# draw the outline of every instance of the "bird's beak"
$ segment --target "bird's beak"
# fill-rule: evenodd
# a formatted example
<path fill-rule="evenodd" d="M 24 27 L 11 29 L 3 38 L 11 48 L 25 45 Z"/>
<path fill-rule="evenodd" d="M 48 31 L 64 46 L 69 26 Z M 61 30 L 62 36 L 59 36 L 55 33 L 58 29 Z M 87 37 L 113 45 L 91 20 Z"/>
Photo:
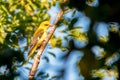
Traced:
<path fill-rule="evenodd" d="M 55 25 L 51 24 L 48 26 L 52 27 Z"/>

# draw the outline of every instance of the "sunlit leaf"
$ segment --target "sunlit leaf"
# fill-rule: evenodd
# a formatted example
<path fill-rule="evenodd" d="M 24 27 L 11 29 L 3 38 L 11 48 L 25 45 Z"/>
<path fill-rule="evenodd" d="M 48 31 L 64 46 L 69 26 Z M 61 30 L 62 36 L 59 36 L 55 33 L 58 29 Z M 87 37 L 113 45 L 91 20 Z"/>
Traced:
<path fill-rule="evenodd" d="M 8 0 L 9 5 L 13 5 L 14 1 L 12 0 Z"/>
<path fill-rule="evenodd" d="M 86 36 L 85 32 L 83 32 L 79 29 L 81 29 L 81 27 L 77 27 L 71 30 L 70 31 L 69 37 L 70 36 L 74 37 L 73 38 L 78 40 L 81 41 L 87 42 L 88 41 L 87 34 Z"/>
<path fill-rule="evenodd" d="M 55 36 L 54 36 L 50 39 L 50 43 L 52 47 L 52 48 L 59 47 L 60 47 L 62 43 L 62 39 L 60 38 L 55 38 Z"/>
<path fill-rule="evenodd" d="M 32 19 L 35 21 L 37 21 L 37 17 L 33 16 Z"/>
<path fill-rule="evenodd" d="M 92 50 L 98 60 L 104 58 L 107 53 L 104 49 L 105 48 L 103 48 L 99 46 L 94 46 L 93 45 Z"/>
<path fill-rule="evenodd" d="M 56 0 L 52 0 L 51 5 L 54 6 L 55 6 L 56 2 Z"/>
<path fill-rule="evenodd" d="M 86 3 L 87 5 L 92 6 L 98 6 L 98 0 L 87 0 Z"/>
<path fill-rule="evenodd" d="M 87 3 L 90 4 L 94 2 L 96 0 L 87 0 Z"/>
<path fill-rule="evenodd" d="M 12 5 L 9 10 L 11 12 L 15 11 L 15 10 L 17 7 L 17 5 Z"/>
<path fill-rule="evenodd" d="M 103 35 L 102 36 L 101 35 L 99 40 L 104 43 L 108 41 L 108 37 Z"/>
<path fill-rule="evenodd" d="M 12 32 L 12 28 L 10 27 L 8 27 L 7 30 L 8 32 Z"/>
<path fill-rule="evenodd" d="M 37 6 L 34 4 L 33 4 L 31 0 L 27 0 L 32 8 L 35 10 L 36 10 Z"/>
<path fill-rule="evenodd" d="M 113 55 L 107 58 L 105 64 L 108 66 L 114 65 L 112 64 L 115 63 L 120 57 L 119 53 L 114 53 Z"/>
<path fill-rule="evenodd" d="M 24 0 L 21 0 L 20 3 L 22 6 L 26 6 L 24 5 L 26 4 Z"/>
<path fill-rule="evenodd" d="M 116 68 L 114 66 L 114 69 L 109 69 L 111 70 L 104 69 L 94 70 L 92 74 L 94 77 L 100 77 L 101 79 L 105 77 L 111 77 L 118 78 L 118 73 Z"/>
<path fill-rule="evenodd" d="M 42 9 L 44 8 L 48 10 L 49 10 L 50 6 L 49 2 L 47 1 L 49 0 L 41 0 L 41 5 L 40 5 Z"/>
<path fill-rule="evenodd" d="M 63 51 L 65 51 L 69 48 L 65 47 L 61 47 L 62 52 Z"/>
<path fill-rule="evenodd" d="M 45 20 L 49 20 L 50 16 L 48 14 L 44 14 L 44 18 Z"/>
<path fill-rule="evenodd" d="M 68 24 L 69 26 L 69 21 L 65 20 L 64 19 L 63 24 L 67 26 Z"/>
<path fill-rule="evenodd" d="M 6 35 L 4 31 L 3 27 L 0 27 L 0 43 L 4 44 L 2 43 L 4 43 L 4 38 L 5 40 Z"/>
<path fill-rule="evenodd" d="M 30 5 L 28 4 L 26 4 L 25 7 L 27 14 L 31 15 L 35 14 L 34 13 Z"/>
<path fill-rule="evenodd" d="M 110 22 L 109 24 L 109 28 L 111 32 L 118 32 L 120 27 L 120 25 L 116 22 Z"/>
<path fill-rule="evenodd" d="M 8 16 L 9 12 L 5 6 L 3 5 L 1 5 L 1 7 L 7 14 Z"/>
<path fill-rule="evenodd" d="M 26 31 L 32 31 L 33 29 L 33 27 L 32 26 L 28 26 L 27 28 L 26 26 Z"/>

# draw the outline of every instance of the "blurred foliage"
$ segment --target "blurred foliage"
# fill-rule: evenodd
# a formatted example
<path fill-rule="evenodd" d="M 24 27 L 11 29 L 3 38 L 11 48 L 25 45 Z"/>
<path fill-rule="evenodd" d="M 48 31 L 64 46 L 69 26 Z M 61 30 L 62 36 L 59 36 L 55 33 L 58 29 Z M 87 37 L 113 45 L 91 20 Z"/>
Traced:
<path fill-rule="evenodd" d="M 84 55 L 80 61 L 78 65 L 80 66 L 80 69 L 82 74 L 85 78 L 87 80 L 95 79 L 99 80 L 98 79 L 97 77 L 101 78 L 100 77 L 100 76 L 95 77 L 97 78 L 91 78 L 92 75 L 95 75 L 90 73 L 92 72 L 92 70 L 104 67 L 108 68 L 108 64 L 105 64 L 106 60 L 110 60 L 109 57 L 114 55 L 115 52 L 119 52 L 117 53 L 120 54 L 120 45 L 118 44 L 120 40 L 120 27 L 119 22 L 120 24 L 119 20 L 120 21 L 119 13 L 120 5 L 119 7 L 120 1 L 114 0 L 110 0 L 112 1 L 107 0 L 103 1 L 104 0 L 99 0 L 99 6 L 93 7 L 88 6 L 84 4 L 78 5 L 84 0 L 78 0 L 80 1 L 76 0 L 77 1 L 73 0 L 69 0 L 71 1 L 70 3 L 70 7 L 73 7 L 81 11 L 83 8 L 83 12 L 85 12 L 86 16 L 87 16 L 91 19 L 91 23 L 90 28 L 88 32 L 85 34 L 88 34 L 88 38 L 89 42 L 85 47 L 81 49 L 84 53 Z M 108 38 L 104 36 L 101 36 L 99 40 L 98 40 L 96 35 L 94 31 L 93 30 L 93 29 L 95 22 L 99 22 L 100 21 L 105 22 L 109 22 L 108 25 L 109 23 L 108 29 L 109 27 L 109 36 Z M 93 53 L 92 51 L 91 53 L 91 49 L 94 45 L 98 45 L 103 48 L 104 48 L 104 49 L 106 53 L 103 58 L 99 60 L 94 57 L 96 57 Z M 119 79 L 118 74 L 120 77 L 119 72 L 120 72 L 119 68 L 119 64 L 116 62 L 119 61 L 119 54 L 118 57 L 116 61 L 111 64 L 116 63 L 117 69 L 115 70 L 117 75 L 113 75 L 115 76 Z M 94 1 L 96 0 L 87 0 L 89 4 Z M 111 70 L 113 67 L 113 65 L 109 67 Z M 113 56 L 112 59 L 110 62 L 110 64 L 113 60 Z M 100 74 L 104 75 L 103 72 Z M 81 6 L 83 7 L 81 10 Z M 72 4 L 77 4 L 75 5 Z M 108 72 L 109 74 L 109 71 Z"/>
<path fill-rule="evenodd" d="M 73 39 L 86 42 L 88 41 L 87 36 L 85 32 L 80 31 L 80 27 L 75 27 L 74 29 L 70 30 L 70 34 L 69 35 L 73 37 Z"/>
<path fill-rule="evenodd" d="M 16 50 L 18 51 L 12 49 L 6 45 L 5 47 L 5 45 L 1 48 L 0 49 L 0 66 L 1 68 L 5 66 L 6 66 L 5 70 L 3 71 L 2 69 L 0 72 L 2 75 L 0 75 L 0 79 L 4 80 L 8 79 L 12 79 L 13 80 L 15 76 L 18 76 L 20 74 L 15 72 L 16 68 L 20 65 L 17 65 L 17 64 L 22 62 L 24 60 L 23 55 L 20 50 Z"/>
<path fill-rule="evenodd" d="M 0 71 L 0 73 L 3 73 L 0 75 L 0 79 L 5 80 L 9 79 L 12 80 L 13 80 L 15 76 L 18 76 L 18 73 L 15 72 L 16 68 L 21 66 L 21 61 L 23 64 L 25 60 L 24 57 L 25 51 L 27 50 L 27 46 L 29 43 L 32 37 L 32 35 L 36 29 L 42 21 L 47 20 L 50 18 L 48 14 L 47 15 L 47 10 L 49 10 L 51 6 L 55 5 L 56 1 L 57 0 L 54 0 L 50 2 L 47 1 L 49 0 L 15 0 L 17 1 L 11 0 L 0 0 L 0 68 L 4 67 L 2 66 L 8 66 L 5 69 L 5 73 Z"/>
<path fill-rule="evenodd" d="M 120 61 L 119 57 L 120 51 L 120 47 L 119 43 L 120 39 L 120 18 L 119 13 L 120 5 L 119 7 L 120 1 L 118 0 L 99 0 L 99 4 L 96 6 L 91 6 L 96 0 L 70 0 L 67 8 L 75 9 L 72 14 L 71 17 L 73 19 L 64 19 L 64 16 L 59 23 L 59 26 L 63 25 L 68 26 L 67 29 L 63 30 L 62 33 L 64 33 L 68 34 L 68 36 L 63 38 L 68 41 L 69 45 L 67 47 L 62 45 L 63 41 L 63 39 L 59 37 L 53 36 L 50 41 L 50 45 L 54 48 L 57 47 L 65 51 L 66 49 L 70 51 L 62 58 L 67 58 L 69 55 L 71 51 L 76 49 L 81 51 L 85 54 L 84 55 L 80 61 L 78 62 L 78 66 L 80 69 L 80 73 L 84 76 L 86 80 L 94 80 L 94 79 L 98 80 L 103 77 L 107 75 L 108 76 L 115 76 L 119 79 L 120 74 L 118 74 L 120 71 L 119 67 Z M 47 12 L 51 7 L 56 5 L 59 1 L 60 0 L 15 0 L 0 0 L 0 68 L 4 67 L 2 66 L 6 66 L 6 67 L 4 72 L 0 71 L 0 79 L 14 79 L 14 77 L 20 75 L 14 71 L 19 67 L 19 64 L 24 62 L 25 61 L 24 56 L 26 54 L 25 52 L 32 37 L 32 35 L 36 29 L 40 24 L 42 21 L 50 19 L 50 17 Z M 89 30 L 86 32 L 81 31 L 82 27 L 83 26 L 78 26 L 74 27 L 74 24 L 78 21 L 78 17 L 75 17 L 76 12 L 77 10 L 85 13 L 85 15 L 91 19 L 91 23 L 89 26 Z M 96 34 L 94 30 L 93 30 L 95 22 L 101 22 L 99 21 L 105 22 L 108 24 L 109 34 L 109 36 L 107 37 L 103 35 L 98 39 Z M 81 48 L 77 48 L 75 45 L 74 40 L 77 40 L 81 42 L 85 42 L 87 45 Z M 91 49 L 96 45 L 100 47 L 97 51 L 100 56 L 99 57 L 99 58 L 95 56 L 94 52 Z M 49 74 L 47 74 L 43 72 L 38 72 L 40 73 L 36 76 L 40 76 L 43 78 L 49 77 Z M 53 53 L 49 53 L 54 57 L 56 57 L 57 56 Z M 50 79 L 56 78 L 59 78 L 59 76 L 54 76 Z M 49 59 L 45 56 L 44 58 L 49 62 Z M 68 37 L 72 37 L 69 41 Z M 65 4 L 60 3 L 63 5 Z M 64 7 L 59 7 L 62 8 Z"/>
<path fill-rule="evenodd" d="M 54 36 L 53 35 L 50 41 L 50 43 L 52 47 L 53 48 L 57 47 L 55 46 L 61 47 L 62 42 L 61 38 L 57 38 Z"/>

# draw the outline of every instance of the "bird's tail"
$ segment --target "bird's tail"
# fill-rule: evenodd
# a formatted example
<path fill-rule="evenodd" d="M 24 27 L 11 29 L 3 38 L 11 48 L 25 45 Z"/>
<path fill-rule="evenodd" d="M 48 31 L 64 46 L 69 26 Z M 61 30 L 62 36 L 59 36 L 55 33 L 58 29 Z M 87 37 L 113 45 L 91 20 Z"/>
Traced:
<path fill-rule="evenodd" d="M 37 43 L 33 43 L 35 44 L 31 46 L 28 53 L 28 57 L 29 59 L 31 55 L 32 57 L 32 55 L 36 49 L 37 47 L 37 45 L 36 47 Z"/>
<path fill-rule="evenodd" d="M 30 58 L 36 49 L 40 47 L 43 40 L 39 39 L 41 40 L 39 40 L 31 46 L 29 51 L 28 54 L 28 60 Z"/>

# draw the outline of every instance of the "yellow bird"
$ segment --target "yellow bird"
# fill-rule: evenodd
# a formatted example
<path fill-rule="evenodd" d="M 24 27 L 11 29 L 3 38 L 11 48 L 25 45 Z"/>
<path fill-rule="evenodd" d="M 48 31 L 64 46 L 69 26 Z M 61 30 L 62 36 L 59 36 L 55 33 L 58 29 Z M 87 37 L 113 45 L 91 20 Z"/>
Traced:
<path fill-rule="evenodd" d="M 45 21 L 41 23 L 39 27 L 35 32 L 33 36 L 33 38 L 30 43 L 30 49 L 28 53 L 28 58 L 30 58 L 33 54 L 36 49 L 41 46 L 41 44 L 46 37 L 47 35 L 47 29 L 48 29 L 50 25 L 50 21 Z"/>

